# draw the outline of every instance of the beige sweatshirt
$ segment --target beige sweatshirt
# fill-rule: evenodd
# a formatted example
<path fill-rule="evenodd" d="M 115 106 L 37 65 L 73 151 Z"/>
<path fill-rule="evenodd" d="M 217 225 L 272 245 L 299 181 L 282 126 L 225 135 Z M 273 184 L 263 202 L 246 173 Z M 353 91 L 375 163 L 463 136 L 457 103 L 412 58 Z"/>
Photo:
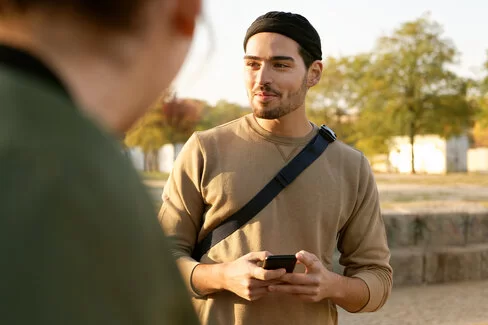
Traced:
<path fill-rule="evenodd" d="M 164 230 L 174 243 L 173 251 L 188 287 L 194 296 L 193 302 L 202 323 L 237 324 L 337 324 L 337 308 L 329 299 L 318 303 L 306 303 L 285 295 L 271 294 L 257 301 L 249 302 L 230 292 L 220 292 L 201 298 L 191 288 L 191 272 L 198 263 L 190 257 L 194 245 L 223 220 L 234 213 L 252 198 L 290 160 L 299 152 L 319 130 L 315 125 L 313 132 L 302 138 L 286 138 L 273 135 L 259 126 L 250 113 L 244 117 L 213 129 L 195 133 L 185 145 L 178 157 L 163 194 L 165 198 L 159 217 Z M 369 287 L 370 299 L 361 312 L 375 311 L 385 303 L 392 287 L 392 270 L 389 264 L 390 253 L 388 248 L 383 220 L 380 212 L 377 188 L 368 162 L 363 154 L 338 141 L 334 141 L 321 156 L 246 225 L 216 245 L 202 257 L 201 263 L 218 263 L 232 261 L 250 252 L 267 250 L 274 254 L 294 254 L 303 249 L 318 256 L 325 266 L 331 270 L 333 253 L 336 245 L 341 253 L 340 263 L 345 266 L 344 275 L 361 278 Z"/>

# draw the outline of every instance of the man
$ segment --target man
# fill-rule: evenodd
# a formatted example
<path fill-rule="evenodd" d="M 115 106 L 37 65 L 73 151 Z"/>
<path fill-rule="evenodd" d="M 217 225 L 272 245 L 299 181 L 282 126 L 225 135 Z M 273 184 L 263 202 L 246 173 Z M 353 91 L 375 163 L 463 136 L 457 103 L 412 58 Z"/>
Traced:
<path fill-rule="evenodd" d="M 166 240 L 160 229 L 153 205 L 130 162 L 123 154 L 117 139 L 169 85 L 183 62 L 193 36 L 195 24 L 200 11 L 200 0 L 82 0 L 0 0 L 0 254 L 2 258 L 0 269 L 0 324 L 194 324 L 198 321 Z"/>
<path fill-rule="evenodd" d="M 245 83 L 253 113 L 211 130 L 196 133 L 189 139 L 179 156 L 164 191 L 160 220 L 166 232 L 175 241 L 174 253 L 185 280 L 194 297 L 193 301 L 203 324 L 214 318 L 219 324 L 337 324 L 336 304 L 351 312 L 368 312 L 378 310 L 385 302 L 391 289 L 392 277 L 384 225 L 380 212 L 377 189 L 369 164 L 361 153 L 338 141 L 331 142 L 323 154 L 250 221 L 206 252 L 199 261 L 191 258 L 195 245 L 222 222 L 252 199 L 318 132 L 318 128 L 307 120 L 304 103 L 307 90 L 318 83 L 322 73 L 320 37 L 310 23 L 300 15 L 281 12 L 270 12 L 257 18 L 248 29 L 244 42 Z M 260 265 L 269 254 L 295 254 L 302 268 L 286 275 L 284 269 L 266 270 Z M 331 272 L 333 254 L 336 243 L 341 254 L 340 262 L 345 266 L 344 276 Z"/>

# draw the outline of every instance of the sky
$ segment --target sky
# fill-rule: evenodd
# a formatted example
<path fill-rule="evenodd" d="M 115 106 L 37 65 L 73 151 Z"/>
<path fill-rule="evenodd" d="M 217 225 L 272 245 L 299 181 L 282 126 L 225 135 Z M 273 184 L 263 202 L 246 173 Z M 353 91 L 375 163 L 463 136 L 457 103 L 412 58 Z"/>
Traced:
<path fill-rule="evenodd" d="M 186 97 L 202 99 L 214 105 L 220 99 L 246 106 L 248 102 L 243 80 L 243 38 L 248 27 L 257 17 L 271 10 L 287 11 L 301 14 L 309 20 L 321 36 L 323 57 L 332 56 L 351 55 L 372 50 L 378 37 L 390 34 L 404 22 L 414 20 L 429 12 L 431 18 L 441 24 L 444 30 L 443 36 L 452 40 L 460 53 L 458 65 L 454 68 L 457 73 L 463 76 L 476 78 L 481 76 L 481 66 L 487 57 L 488 43 L 488 0 L 410 0 L 406 1 L 388 0 L 233 0 L 203 0 L 203 15 L 198 25 L 193 43 L 182 69 L 175 80 L 174 87 L 179 97 Z"/>

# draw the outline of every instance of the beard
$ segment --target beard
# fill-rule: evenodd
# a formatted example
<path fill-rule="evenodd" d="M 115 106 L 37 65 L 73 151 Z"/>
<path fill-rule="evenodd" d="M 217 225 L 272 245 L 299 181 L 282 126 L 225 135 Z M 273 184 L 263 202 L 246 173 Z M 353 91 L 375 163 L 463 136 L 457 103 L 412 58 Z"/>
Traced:
<path fill-rule="evenodd" d="M 307 91 L 306 78 L 303 78 L 302 84 L 297 91 L 289 93 L 289 95 L 284 100 L 281 93 L 270 86 L 266 84 L 261 86 L 257 90 L 253 90 L 252 95 L 257 91 L 273 92 L 277 97 L 273 100 L 269 102 L 263 102 L 255 103 L 252 97 L 250 103 L 254 115 L 258 118 L 271 120 L 280 118 L 294 111 L 303 105 Z"/>

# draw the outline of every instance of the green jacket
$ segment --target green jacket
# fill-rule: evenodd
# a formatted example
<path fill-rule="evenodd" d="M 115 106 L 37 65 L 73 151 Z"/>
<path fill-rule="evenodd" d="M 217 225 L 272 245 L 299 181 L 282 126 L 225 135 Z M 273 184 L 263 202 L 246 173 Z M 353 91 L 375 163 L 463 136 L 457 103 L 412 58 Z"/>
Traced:
<path fill-rule="evenodd" d="M 193 308 L 156 216 L 155 208 L 131 163 L 123 154 L 116 140 L 96 126 L 79 111 L 62 86 L 40 63 L 24 54 L 3 48 L 0 54 L 0 324 L 70 324 L 197 324 Z M 11 64 L 12 53 L 21 57 L 24 61 Z M 2 51 L 7 52 L 7 59 L 2 61 Z"/>

